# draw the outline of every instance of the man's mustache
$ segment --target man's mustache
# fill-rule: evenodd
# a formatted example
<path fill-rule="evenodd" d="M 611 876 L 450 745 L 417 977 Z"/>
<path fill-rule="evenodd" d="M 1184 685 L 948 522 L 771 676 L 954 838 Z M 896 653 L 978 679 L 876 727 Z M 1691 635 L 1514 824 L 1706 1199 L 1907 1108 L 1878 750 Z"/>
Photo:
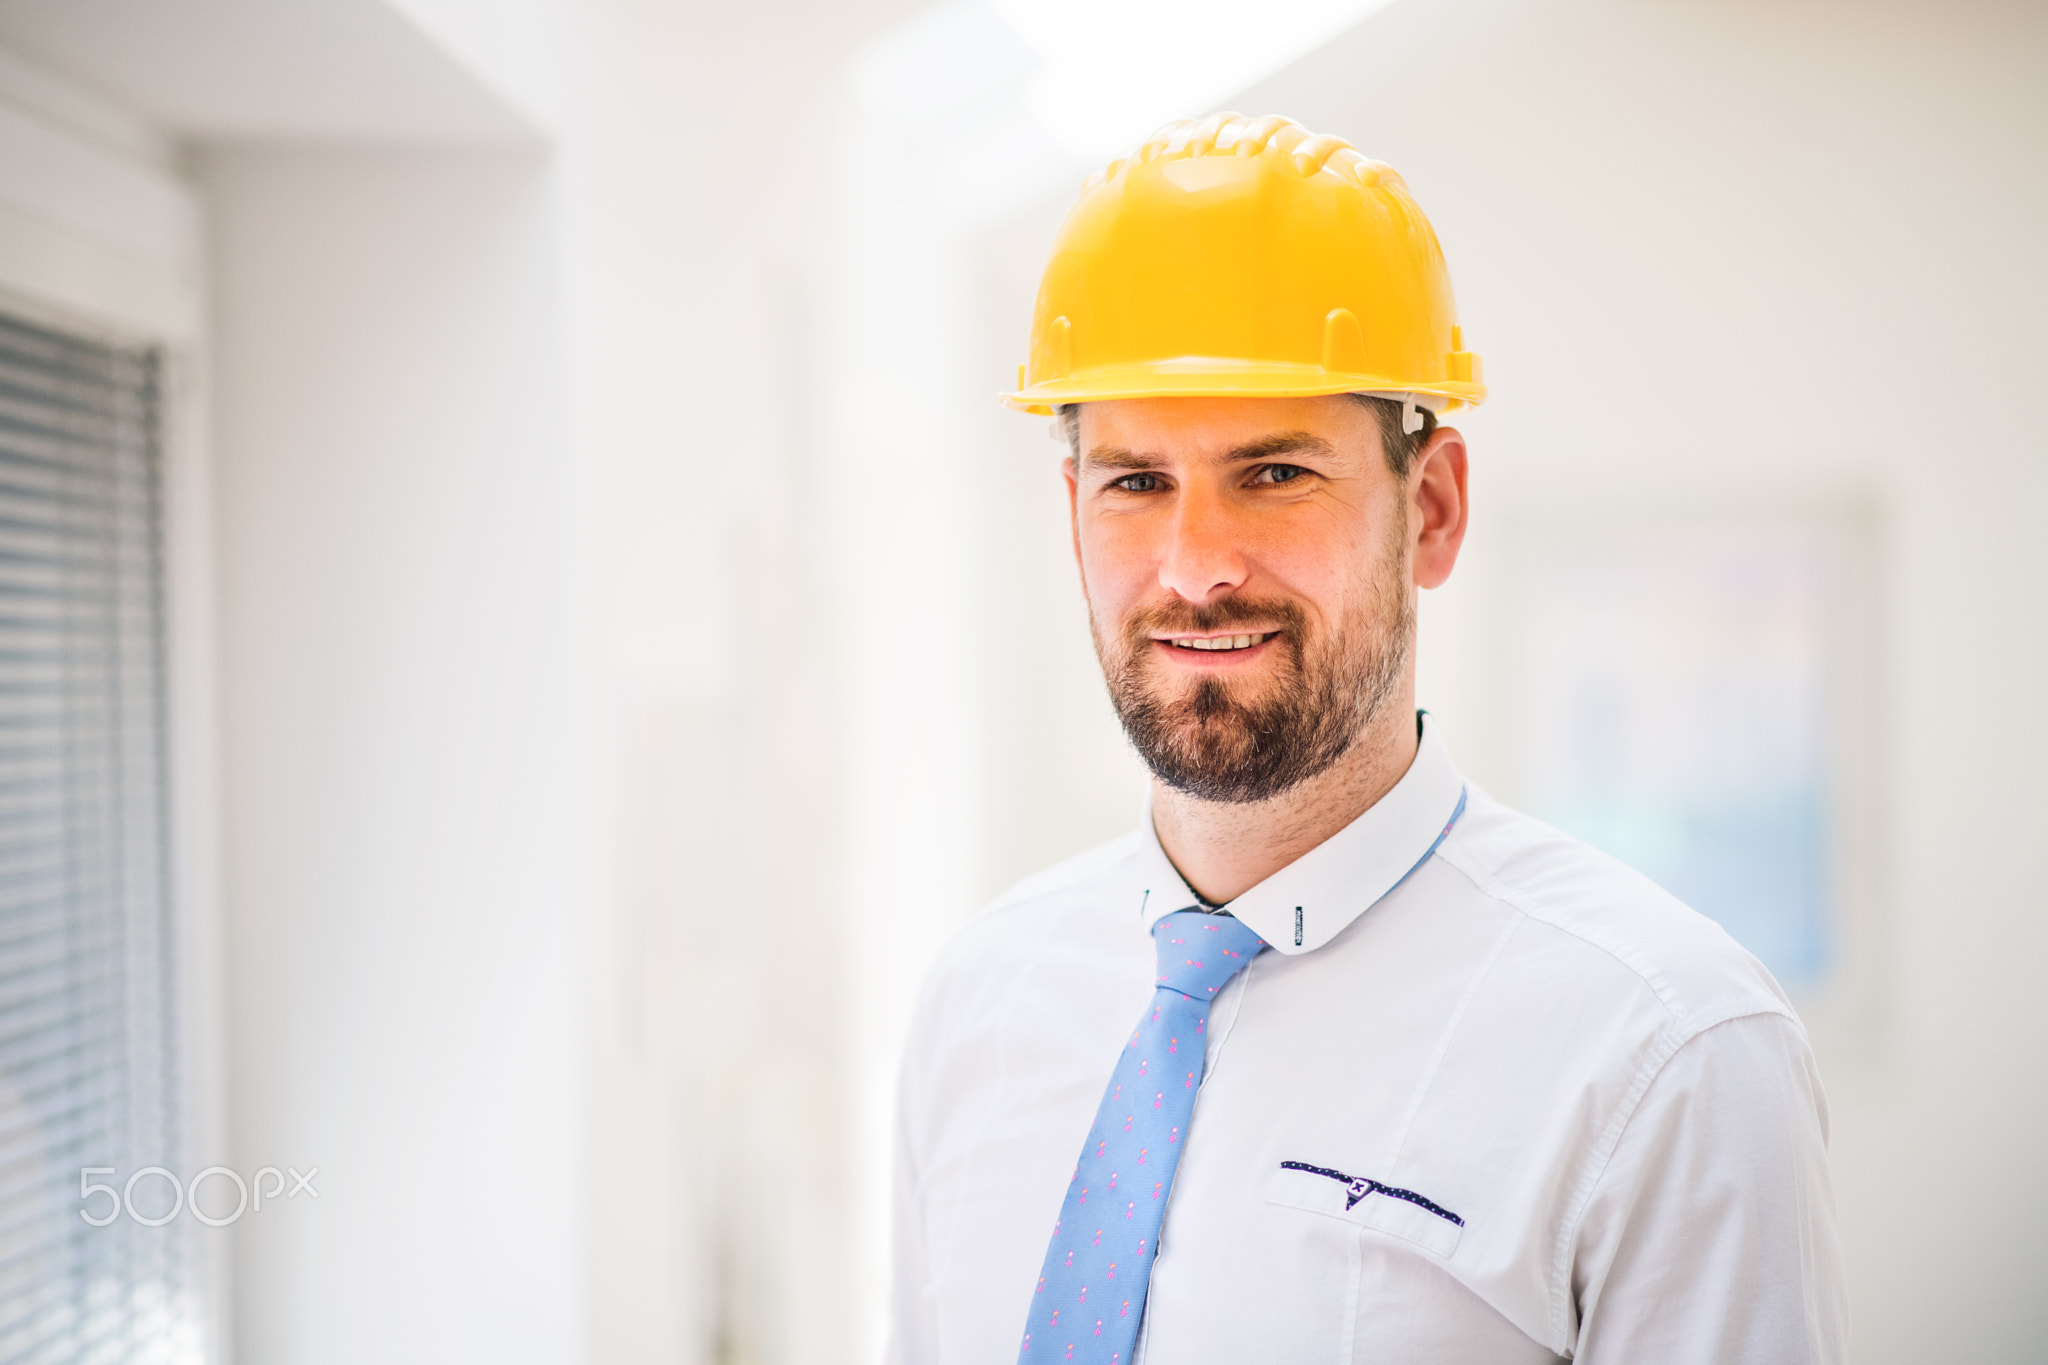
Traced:
<path fill-rule="evenodd" d="M 1125 638 L 1135 645 L 1159 633 L 1182 632 L 1217 632 L 1231 627 L 1255 625 L 1263 629 L 1283 631 L 1298 639 L 1307 616 L 1299 604 L 1289 601 L 1228 596 L 1202 605 L 1179 599 L 1137 611 L 1125 620 Z"/>

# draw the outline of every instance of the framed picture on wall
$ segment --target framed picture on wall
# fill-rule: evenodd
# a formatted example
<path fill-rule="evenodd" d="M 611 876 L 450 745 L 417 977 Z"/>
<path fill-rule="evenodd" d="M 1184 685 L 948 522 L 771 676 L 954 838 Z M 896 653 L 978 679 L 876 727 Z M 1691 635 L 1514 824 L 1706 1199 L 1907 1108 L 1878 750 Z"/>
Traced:
<path fill-rule="evenodd" d="M 1703 515 L 1529 518 L 1516 526 L 1505 583 L 1512 685 L 1503 700 L 1513 742 L 1516 797 L 1531 813 L 1624 860 L 1727 929 L 1803 1003 L 1867 994 L 1875 763 L 1871 738 L 1877 690 L 1868 520 L 1849 515 L 1761 518 Z"/>

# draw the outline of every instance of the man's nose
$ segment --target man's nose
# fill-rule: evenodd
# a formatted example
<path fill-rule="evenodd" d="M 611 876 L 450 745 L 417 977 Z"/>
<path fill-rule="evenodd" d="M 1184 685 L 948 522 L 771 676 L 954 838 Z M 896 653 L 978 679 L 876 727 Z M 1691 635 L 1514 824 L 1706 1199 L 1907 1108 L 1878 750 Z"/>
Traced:
<path fill-rule="evenodd" d="M 1197 488 L 1183 490 L 1176 501 L 1166 543 L 1160 556 L 1159 583 L 1185 600 L 1200 605 L 1239 589 L 1248 576 L 1248 565 L 1242 550 L 1242 532 L 1226 500 Z"/>

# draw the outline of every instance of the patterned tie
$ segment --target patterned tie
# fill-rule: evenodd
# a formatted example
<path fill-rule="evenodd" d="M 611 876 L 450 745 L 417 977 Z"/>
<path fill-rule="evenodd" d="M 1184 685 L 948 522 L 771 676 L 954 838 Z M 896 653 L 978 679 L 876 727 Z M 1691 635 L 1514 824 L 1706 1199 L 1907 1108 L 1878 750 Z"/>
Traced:
<path fill-rule="evenodd" d="M 1019 1357 L 1020 1365 L 1046 1361 L 1129 1365 L 1138 1334 L 1159 1233 L 1204 1068 L 1207 1014 L 1215 994 L 1266 945 L 1257 934 L 1233 917 L 1186 909 L 1162 917 L 1152 928 L 1159 966 L 1154 1000 L 1117 1063 L 1062 1205 L 1034 1296 Z"/>

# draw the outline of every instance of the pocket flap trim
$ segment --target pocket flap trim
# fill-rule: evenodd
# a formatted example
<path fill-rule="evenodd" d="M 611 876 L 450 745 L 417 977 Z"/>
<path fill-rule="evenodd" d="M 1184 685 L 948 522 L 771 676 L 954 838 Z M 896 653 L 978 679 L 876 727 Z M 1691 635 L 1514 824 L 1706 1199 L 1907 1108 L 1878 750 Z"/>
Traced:
<path fill-rule="evenodd" d="M 1340 1219 L 1411 1242 L 1438 1256 L 1449 1259 L 1462 1237 L 1464 1219 L 1418 1193 L 1311 1163 L 1286 1160 L 1269 1180 L 1265 1202 Z"/>

